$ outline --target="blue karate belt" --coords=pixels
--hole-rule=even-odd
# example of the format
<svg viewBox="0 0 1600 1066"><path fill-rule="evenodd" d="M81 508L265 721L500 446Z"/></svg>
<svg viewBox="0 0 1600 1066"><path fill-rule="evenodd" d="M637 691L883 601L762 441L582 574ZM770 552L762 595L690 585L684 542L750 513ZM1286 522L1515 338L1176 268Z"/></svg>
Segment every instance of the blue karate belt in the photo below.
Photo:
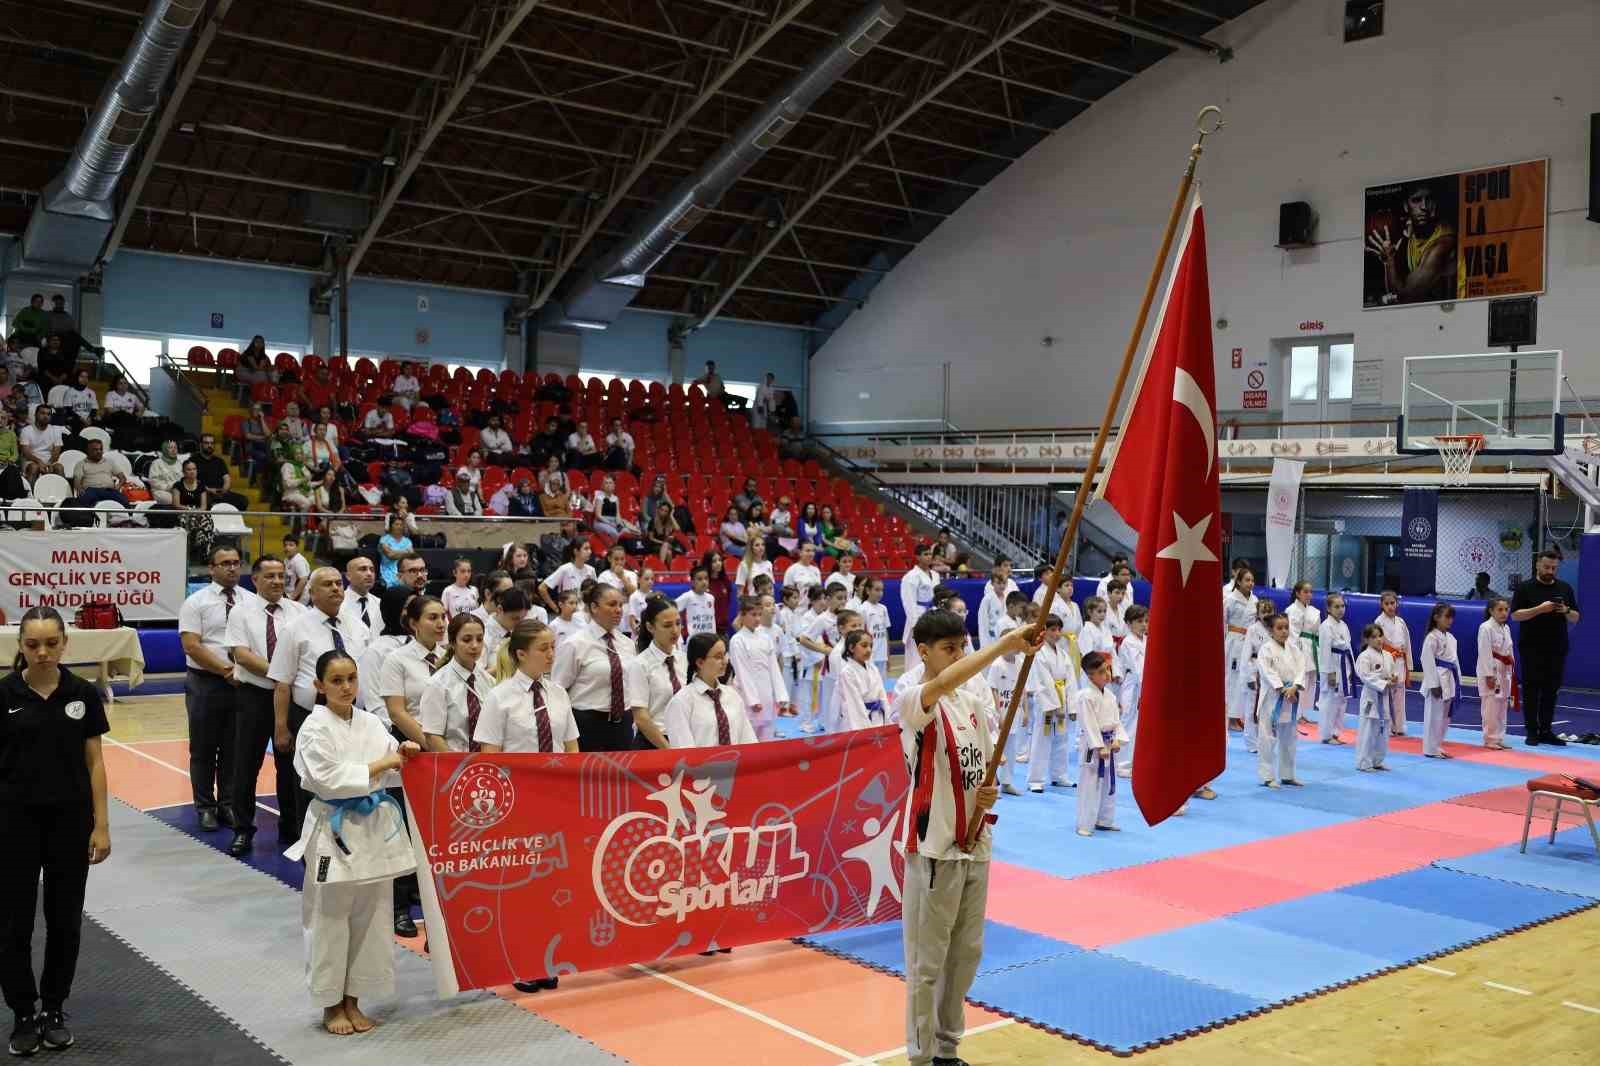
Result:
<svg viewBox="0 0 1600 1066"><path fill-rule="evenodd" d="M1371 685L1362 684L1363 693L1362 700L1364 704L1366 695L1370 693L1380 712L1374 720L1378 723L1378 730L1380 734L1387 733L1390 727L1387 704L1388 692L1375 689Z"/></svg>
<svg viewBox="0 0 1600 1066"><path fill-rule="evenodd" d="M1269 728L1275 730L1278 725L1278 720L1283 710L1286 697L1285 698L1284 690L1280 689L1273 709L1269 717Z"/></svg>
<svg viewBox="0 0 1600 1066"><path fill-rule="evenodd" d="M1451 697L1446 707L1446 716L1447 720L1453 719L1453 714L1461 694L1461 679L1458 664L1452 661L1436 659L1435 665L1447 670L1452 674L1454 681L1454 689Z"/></svg>
<svg viewBox="0 0 1600 1066"><path fill-rule="evenodd" d="M1111 765L1113 761L1109 755L1099 760L1097 771L1097 780L1105 780L1109 775L1110 781L1108 794L1115 795L1117 777ZM1108 729L1101 732L1103 745L1108 749L1115 738L1115 729ZM1085 763L1096 761L1096 749L1091 748L1086 753Z"/></svg>
<svg viewBox="0 0 1600 1066"><path fill-rule="evenodd" d="M374 814L382 804L387 803L395 807L397 814L402 814L398 802L386 791L380 789L362 797L336 800L324 800L332 810L328 824L336 844L347 857L351 852L342 839L341 833L345 814L350 813L364 816ZM386 841L397 835L403 822L403 813L392 831L385 837Z"/></svg>
<svg viewBox="0 0 1600 1066"><path fill-rule="evenodd" d="M864 706L868 713L869 719L874 715L879 715L880 721L883 714L883 701L879 700L873 700L871 701L865 701Z"/></svg>
<svg viewBox="0 0 1600 1066"><path fill-rule="evenodd" d="M1355 658L1352 649L1348 648L1332 649L1338 664L1339 690L1347 698L1353 691L1352 681L1355 675Z"/></svg>

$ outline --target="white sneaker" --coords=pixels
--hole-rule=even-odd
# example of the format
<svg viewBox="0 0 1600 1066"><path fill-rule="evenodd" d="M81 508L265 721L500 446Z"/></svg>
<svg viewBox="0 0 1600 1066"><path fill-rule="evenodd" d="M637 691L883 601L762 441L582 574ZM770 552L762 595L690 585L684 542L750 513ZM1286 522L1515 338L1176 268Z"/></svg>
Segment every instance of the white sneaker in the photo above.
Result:
<svg viewBox="0 0 1600 1066"><path fill-rule="evenodd" d="M1040 794L1044 792L1044 786L1039 784L1030 784L1029 789L1030 793Z"/></svg>
<svg viewBox="0 0 1600 1066"><path fill-rule="evenodd" d="M1126 769L1118 767L1117 772L1118 778L1131 779L1132 773L1131 769Z"/></svg>
<svg viewBox="0 0 1600 1066"><path fill-rule="evenodd" d="M1012 784L1007 783L1003 786L1002 791L1004 794L1009 795L1019 796L1023 794L1022 791Z"/></svg>

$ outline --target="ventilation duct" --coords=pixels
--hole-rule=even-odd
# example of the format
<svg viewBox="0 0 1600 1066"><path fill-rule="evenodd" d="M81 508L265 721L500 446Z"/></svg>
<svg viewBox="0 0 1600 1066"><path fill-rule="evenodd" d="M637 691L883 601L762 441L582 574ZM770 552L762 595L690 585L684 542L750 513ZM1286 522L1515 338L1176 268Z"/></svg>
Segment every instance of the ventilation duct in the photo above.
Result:
<svg viewBox="0 0 1600 1066"><path fill-rule="evenodd" d="M161 91L205 6L205 0L151 0L137 33L111 83L102 94L74 150L60 174L46 188L28 224L22 252L31 270L38 264L82 270L93 264L116 216L113 195L158 107Z"/></svg>
<svg viewBox="0 0 1600 1066"><path fill-rule="evenodd" d="M583 274L560 305L551 304L544 321L553 327L583 321L590 329L601 323L609 325L636 297L653 267L719 202L733 183L784 137L827 90L835 84L905 16L904 0L876 0L861 11L821 54L772 97L697 171L683 180L631 233Z"/></svg>

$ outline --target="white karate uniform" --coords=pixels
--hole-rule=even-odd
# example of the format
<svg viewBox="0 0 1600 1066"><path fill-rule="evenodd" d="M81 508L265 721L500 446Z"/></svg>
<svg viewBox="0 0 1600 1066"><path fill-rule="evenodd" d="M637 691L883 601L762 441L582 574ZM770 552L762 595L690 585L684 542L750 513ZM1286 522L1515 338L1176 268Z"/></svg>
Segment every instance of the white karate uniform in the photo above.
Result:
<svg viewBox="0 0 1600 1066"><path fill-rule="evenodd" d="M642 624L642 615L647 604L648 595L637 588L628 596L624 609L623 617L620 628L626 633L633 635L637 635Z"/></svg>
<svg viewBox="0 0 1600 1066"><path fill-rule="evenodd" d="M831 714L832 681L828 674L824 655L801 645L800 654L801 677L799 686L801 727L802 732L825 731ZM812 641L832 647L840 642L836 617L832 611L820 611L809 616L802 634Z"/></svg>
<svg viewBox="0 0 1600 1066"><path fill-rule="evenodd" d="M1116 692L1115 686L1120 677L1120 666L1117 661L1116 648L1110 633L1104 626L1091 622L1085 622L1077 637L1078 650L1081 656L1085 657L1092 652L1098 651L1107 657L1112 666L1112 693ZM1080 688L1093 687L1086 673L1082 673L1080 661Z"/></svg>
<svg viewBox="0 0 1600 1066"><path fill-rule="evenodd" d="M414 855L401 810L383 789L400 784L398 774L389 772L370 778L369 764L398 750L398 744L377 717L357 711L347 720L319 704L300 727L295 742L294 764L303 788L315 797L306 814L299 841L284 853L291 861L304 857L306 873L302 896L302 924L307 956L307 978L313 1004L326 1009L350 996L361 999L394 992L392 879L415 870ZM334 803L364 799L377 805L368 814L349 809L336 818Z"/></svg>
<svg viewBox="0 0 1600 1066"><path fill-rule="evenodd" d="M1128 630L1125 618L1127 609L1133 602L1125 595L1122 601L1114 608L1108 603L1104 627L1112 640L1114 647L1120 647L1122 640L1126 637Z"/></svg>
<svg viewBox="0 0 1600 1066"><path fill-rule="evenodd" d="M912 633L916 622L931 606L936 581L932 573L915 566L901 578L900 592L904 614L903 638L905 649L905 661L908 666L921 660Z"/></svg>
<svg viewBox="0 0 1600 1066"><path fill-rule="evenodd" d="M1003 761L997 772L997 782L1007 791L1017 791L1016 779L1022 753L1028 749L1027 735L1032 722L1031 703L1042 682L1038 671L1030 669L1026 692L1019 706L1018 716L1006 738ZM998 738L1000 728L1016 687L1024 654L1019 651L995 659L988 669L987 678L992 694L989 728L992 740ZM1022 624L1008 615L999 624L993 638L997 640Z"/></svg>
<svg viewBox="0 0 1600 1066"><path fill-rule="evenodd" d="M863 664L851 659L844 659L835 678L835 696L837 707L838 728L842 730L857 730L885 724L887 712L887 697L882 678L872 664Z"/></svg>
<svg viewBox="0 0 1600 1066"><path fill-rule="evenodd" d="M775 610L774 616L775 624L782 634L782 641L779 647L780 660L787 678L798 680L797 666L799 649L795 637L802 612L779 604Z"/></svg>
<svg viewBox="0 0 1600 1066"><path fill-rule="evenodd" d="M1282 646L1270 638L1262 645L1257 657L1259 680L1257 711L1259 736L1258 775L1263 783L1275 783L1295 779L1295 760L1298 735L1297 709L1298 700L1292 703L1283 700L1281 691L1290 686L1303 684L1307 670L1307 658L1299 643L1291 636Z"/></svg>
<svg viewBox="0 0 1600 1066"><path fill-rule="evenodd" d="M1356 671L1362 687L1358 715L1358 730L1356 752L1358 770L1371 770L1382 767L1387 755L1391 721L1388 690L1401 684L1400 668L1397 660L1380 649L1366 648L1357 658Z"/></svg>
<svg viewBox="0 0 1600 1066"><path fill-rule="evenodd" d="M1241 651L1244 657L1244 667L1247 672L1247 679L1244 690L1247 701L1243 711L1244 740L1247 752L1254 754L1258 753L1259 743L1259 716L1258 712L1261 689L1258 656L1264 644L1271 642L1270 633L1260 621L1252 623L1247 631Z"/></svg>
<svg viewBox="0 0 1600 1066"><path fill-rule="evenodd" d="M733 684L744 698L757 740L773 739L779 703L788 703L789 696L775 649L770 638L761 628L736 630L729 643L729 655L733 670Z"/></svg>
<svg viewBox="0 0 1600 1066"><path fill-rule="evenodd" d="M1046 641L1036 655L1031 673L1040 678L1033 719L1028 778L1030 790L1041 791L1047 783L1063 787L1075 787L1076 783L1070 775L1070 761L1077 748L1073 734L1075 713L1070 698L1076 687L1077 673L1070 659L1072 649L1063 637L1053 645Z"/></svg>
<svg viewBox="0 0 1600 1066"><path fill-rule="evenodd" d="M1396 659L1400 669L1399 683L1389 686L1387 690L1393 736L1406 736L1405 689L1410 672L1416 664L1408 627L1398 613L1392 618L1380 612L1374 622L1383 630L1385 643L1400 650L1402 654L1389 653Z"/></svg>
<svg viewBox="0 0 1600 1066"><path fill-rule="evenodd" d="M859 609L866 631L872 636L873 646L870 660L880 677L880 681L886 684L888 678L890 614L887 605L881 603L863 602Z"/></svg>
<svg viewBox="0 0 1600 1066"><path fill-rule="evenodd" d="M1133 750L1136 742L1139 705L1142 694L1142 678L1145 662L1146 638L1130 633L1124 638L1117 651L1118 662L1122 673L1119 695L1122 725L1128 739L1117 759L1119 773L1125 777L1131 777L1133 761Z"/></svg>
<svg viewBox="0 0 1600 1066"><path fill-rule="evenodd" d="M1509 626L1489 618L1480 625L1477 637L1477 672L1484 745L1495 746L1504 742L1508 709L1515 688L1514 648Z"/></svg>
<svg viewBox="0 0 1600 1066"><path fill-rule="evenodd" d="M1298 703L1298 714L1301 721L1310 721L1310 713L1317 705L1317 697L1319 693L1320 627L1321 613L1315 606L1294 601L1290 603L1285 612L1290 624L1291 638L1299 644L1303 656L1308 664L1308 673L1303 680Z"/></svg>
<svg viewBox="0 0 1600 1066"><path fill-rule="evenodd" d="M1456 698L1460 695L1460 678L1457 642L1453 634L1432 628L1423 639L1421 652L1422 684L1424 707L1423 751L1425 756L1439 756L1442 744ZM1437 687L1442 695L1436 697L1431 694Z"/></svg>
<svg viewBox="0 0 1600 1066"><path fill-rule="evenodd" d="M1223 622L1225 629L1225 662L1227 687L1225 695L1228 717L1242 721L1247 718L1246 709L1253 705L1253 693L1248 690L1248 683L1252 678L1245 648L1245 640L1249 627L1255 622L1258 600L1253 594L1247 597L1232 588L1223 596Z"/></svg>
<svg viewBox="0 0 1600 1066"><path fill-rule="evenodd" d="M1329 617L1322 620L1319 626L1318 659L1317 669L1323 681L1318 704L1319 716L1319 739L1324 743L1331 743L1343 730L1350 697L1356 694L1359 684L1355 669L1355 656L1346 622Z"/></svg>
<svg viewBox="0 0 1600 1066"><path fill-rule="evenodd" d="M1109 749L1113 741L1128 742L1121 723L1121 711L1115 695L1108 688L1101 690L1090 683L1072 696L1078 719L1079 735L1079 781L1077 803L1077 828L1080 833L1091 831L1097 827L1114 827L1117 780L1113 754Z"/></svg>
<svg viewBox="0 0 1600 1066"><path fill-rule="evenodd" d="M1008 579L1004 590L998 592L992 582L986 583L979 607L977 645L980 649L999 637L999 624L1007 617L1006 598L1012 591L1018 591L1018 587L1014 581Z"/></svg>

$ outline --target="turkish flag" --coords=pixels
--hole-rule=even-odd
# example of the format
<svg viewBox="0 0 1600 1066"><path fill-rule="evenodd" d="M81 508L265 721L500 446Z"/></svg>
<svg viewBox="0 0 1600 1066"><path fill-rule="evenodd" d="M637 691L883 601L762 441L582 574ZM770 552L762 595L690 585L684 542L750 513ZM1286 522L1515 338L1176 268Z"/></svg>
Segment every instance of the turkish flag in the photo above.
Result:
<svg viewBox="0 0 1600 1066"><path fill-rule="evenodd" d="M1225 767L1224 655L1221 616L1221 523L1212 332L1202 208L1195 199L1157 321L1118 439L1118 448L1100 483L1100 494L1138 534L1136 566L1152 585L1148 638L1134 755L1134 789L1141 812L1152 826L1172 815L1197 789L1217 777Z"/></svg>

